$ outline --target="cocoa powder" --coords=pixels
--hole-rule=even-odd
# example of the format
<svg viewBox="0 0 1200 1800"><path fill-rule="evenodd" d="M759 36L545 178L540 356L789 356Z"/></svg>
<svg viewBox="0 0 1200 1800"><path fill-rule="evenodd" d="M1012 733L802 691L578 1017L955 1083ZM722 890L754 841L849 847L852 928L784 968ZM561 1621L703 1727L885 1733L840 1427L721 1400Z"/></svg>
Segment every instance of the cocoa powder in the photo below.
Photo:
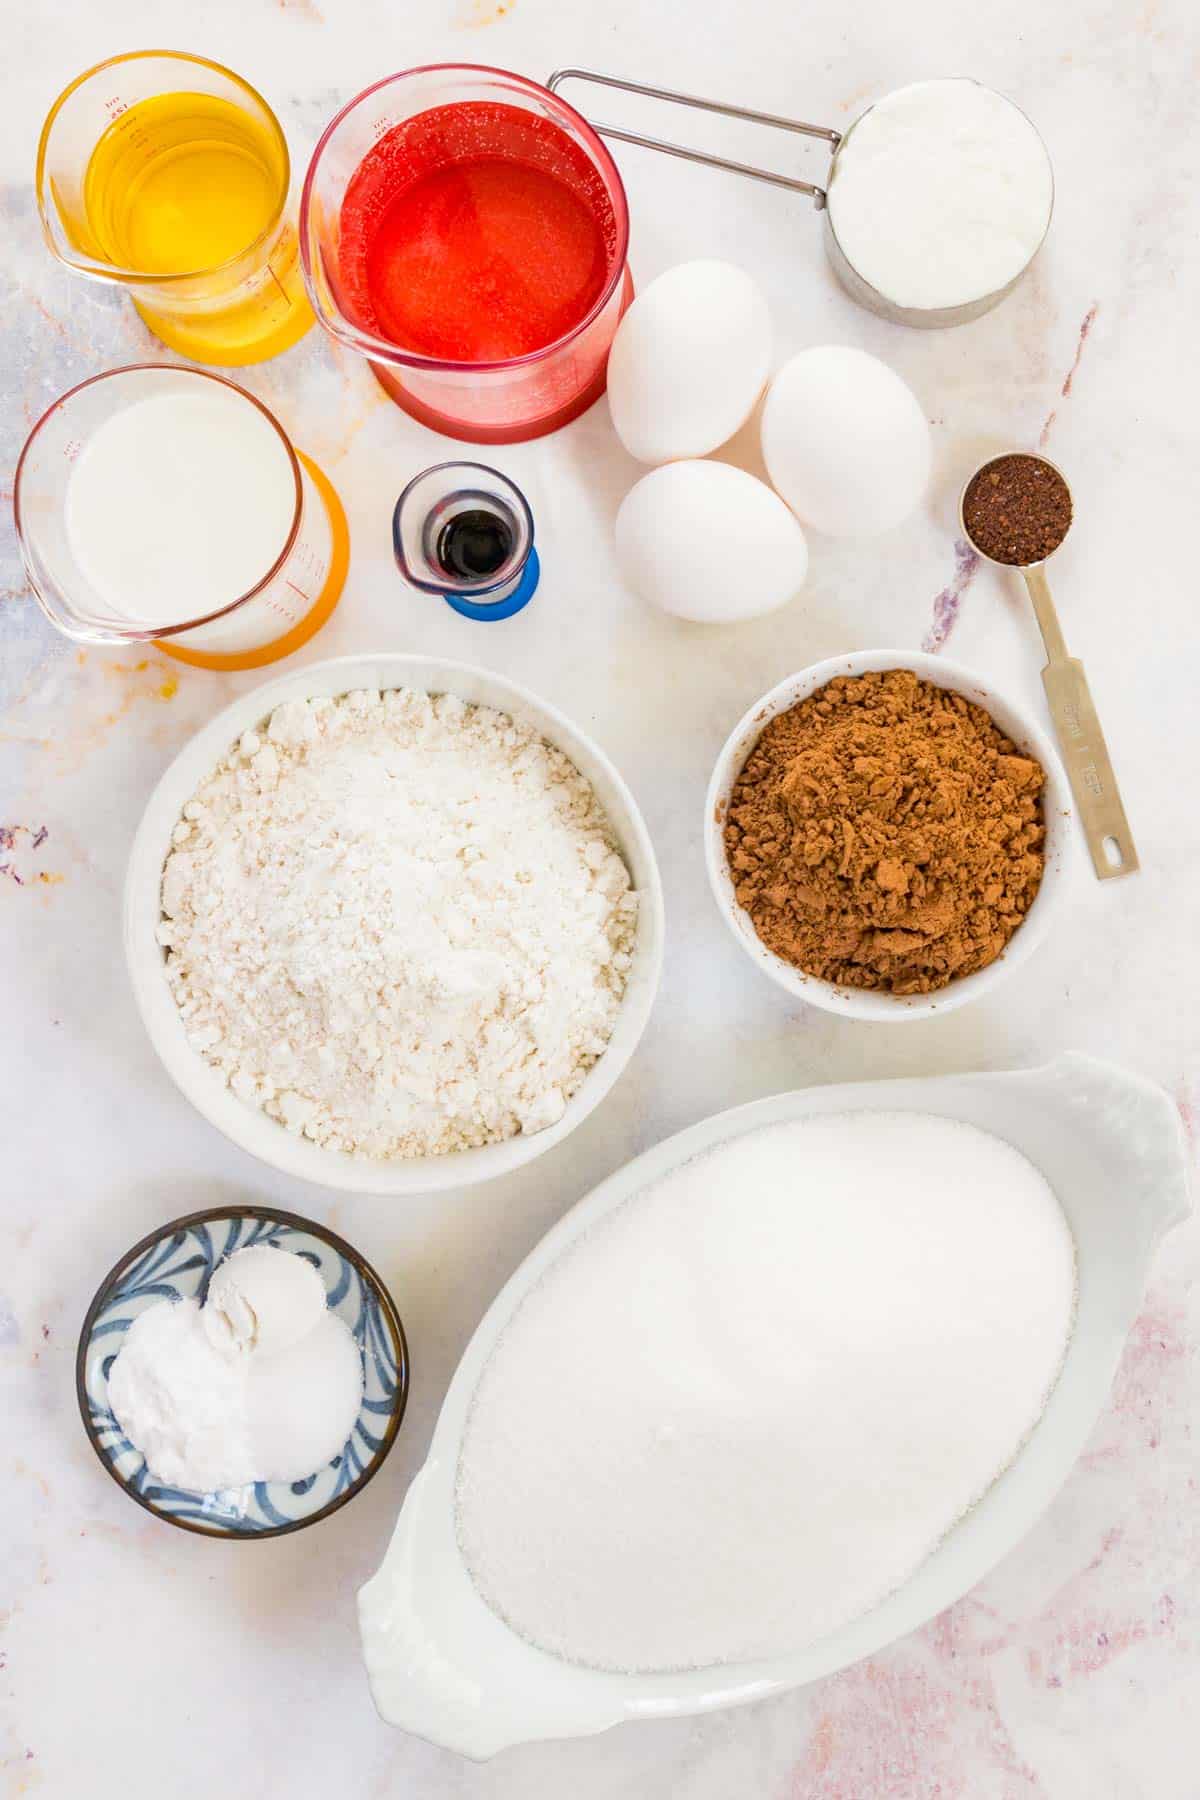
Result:
<svg viewBox="0 0 1200 1800"><path fill-rule="evenodd" d="M768 723L734 785L726 814L724 842L737 897L766 947L805 972L837 984L904 995L927 993L985 967L999 956L1025 917L1038 891L1044 866L1043 769L1004 736L985 709L904 669L839 678Z"/></svg>

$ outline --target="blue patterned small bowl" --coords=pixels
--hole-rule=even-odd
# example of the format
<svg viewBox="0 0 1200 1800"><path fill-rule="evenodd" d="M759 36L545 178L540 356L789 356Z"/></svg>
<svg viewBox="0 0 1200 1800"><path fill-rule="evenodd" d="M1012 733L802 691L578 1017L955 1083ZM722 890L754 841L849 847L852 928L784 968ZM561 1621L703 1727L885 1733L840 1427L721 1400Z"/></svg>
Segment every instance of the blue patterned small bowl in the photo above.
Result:
<svg viewBox="0 0 1200 1800"><path fill-rule="evenodd" d="M314 1222L275 1208L249 1207L199 1212L173 1221L135 1245L104 1279L83 1322L76 1362L77 1394L85 1430L104 1467L132 1499L166 1522L205 1535L230 1538L266 1538L298 1530L338 1510L362 1490L384 1461L399 1431L408 1394L409 1362L403 1327L392 1300L379 1276L347 1242ZM160 1484L118 1425L108 1401L108 1374L126 1331L139 1313L163 1298L204 1298L217 1264L235 1251L256 1244L271 1244L306 1257L322 1275L329 1306L352 1330L363 1357L364 1397L354 1430L340 1454L316 1474L298 1482L262 1482L217 1494L202 1495Z"/></svg>

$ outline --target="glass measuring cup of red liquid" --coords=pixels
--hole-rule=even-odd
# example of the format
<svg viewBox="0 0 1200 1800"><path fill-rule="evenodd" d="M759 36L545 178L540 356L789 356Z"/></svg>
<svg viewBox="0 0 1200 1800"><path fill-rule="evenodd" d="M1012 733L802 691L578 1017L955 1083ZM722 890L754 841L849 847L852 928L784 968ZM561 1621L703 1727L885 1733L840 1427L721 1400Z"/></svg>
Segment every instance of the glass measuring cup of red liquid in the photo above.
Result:
<svg viewBox="0 0 1200 1800"><path fill-rule="evenodd" d="M608 350L633 290L627 267L628 213L621 177L600 138L575 110L535 82L505 71L470 65L438 65L405 71L375 84L338 113L317 145L302 191L300 236L306 285L318 319L335 338L366 355L385 389L408 413L444 435L481 443L512 442L554 431L587 408L604 390Z"/></svg>

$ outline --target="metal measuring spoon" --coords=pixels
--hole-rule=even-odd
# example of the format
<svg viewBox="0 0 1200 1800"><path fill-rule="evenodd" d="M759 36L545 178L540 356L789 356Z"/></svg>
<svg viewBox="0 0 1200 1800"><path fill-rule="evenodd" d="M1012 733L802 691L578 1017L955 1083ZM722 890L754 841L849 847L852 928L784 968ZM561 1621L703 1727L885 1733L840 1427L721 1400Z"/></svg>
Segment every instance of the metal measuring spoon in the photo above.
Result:
<svg viewBox="0 0 1200 1800"><path fill-rule="evenodd" d="M1049 661L1041 672L1048 705L1097 878L1102 880L1136 871L1140 864L1082 662L1069 655L1044 568L1048 559L1064 542L1075 514L1069 486L1059 468L1045 457L1024 452L1009 452L981 464L964 485L958 505L962 534L981 557L999 567L1017 570L1023 575ZM1010 455L1042 466L1060 480L1071 503L1071 514L1060 538L1042 558L1026 564L991 556L973 537L965 516L965 501L975 478Z"/></svg>

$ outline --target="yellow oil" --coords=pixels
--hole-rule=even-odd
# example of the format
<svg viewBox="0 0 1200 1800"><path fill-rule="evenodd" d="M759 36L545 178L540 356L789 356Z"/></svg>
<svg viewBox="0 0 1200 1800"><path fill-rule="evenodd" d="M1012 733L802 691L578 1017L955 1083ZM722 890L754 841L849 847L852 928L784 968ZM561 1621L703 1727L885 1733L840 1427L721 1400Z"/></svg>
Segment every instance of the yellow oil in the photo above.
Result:
<svg viewBox="0 0 1200 1800"><path fill-rule="evenodd" d="M120 114L99 138L88 163L82 194L89 253L130 272L136 305L151 328L167 345L199 360L229 365L260 360L294 344L313 321L303 289L295 231L281 218L289 180L286 153L277 134L247 110L219 96L183 91L147 97ZM139 282L138 276L177 277L176 282Z"/></svg>

